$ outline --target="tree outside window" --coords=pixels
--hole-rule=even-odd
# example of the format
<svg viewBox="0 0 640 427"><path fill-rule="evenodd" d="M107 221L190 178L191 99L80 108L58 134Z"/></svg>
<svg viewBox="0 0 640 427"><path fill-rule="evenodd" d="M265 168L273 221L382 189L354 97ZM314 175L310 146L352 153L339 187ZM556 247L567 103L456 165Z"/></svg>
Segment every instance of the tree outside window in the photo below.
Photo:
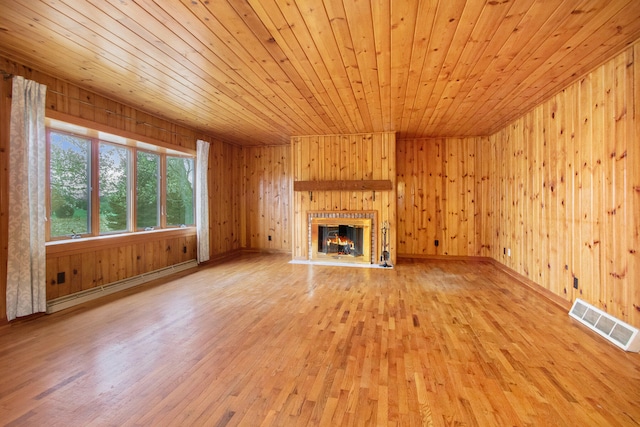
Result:
<svg viewBox="0 0 640 427"><path fill-rule="evenodd" d="M193 186L194 180L194 162L193 158L173 157L167 156L167 185L166 189L167 225L179 226L194 223L194 190Z"/></svg>
<svg viewBox="0 0 640 427"><path fill-rule="evenodd" d="M50 233L51 237L72 236L91 233L91 206L90 193L91 159L91 140L62 133L50 132L50 139Z"/></svg>
<svg viewBox="0 0 640 427"><path fill-rule="evenodd" d="M173 155L175 151L164 149L154 152L154 147L146 143L143 150L122 137L122 144L113 135L106 141L49 128L49 199L48 214L50 222L48 239L72 238L105 234L124 233L170 227L190 226L194 224L194 197L195 163L192 157ZM92 194L95 186L96 194Z"/></svg>

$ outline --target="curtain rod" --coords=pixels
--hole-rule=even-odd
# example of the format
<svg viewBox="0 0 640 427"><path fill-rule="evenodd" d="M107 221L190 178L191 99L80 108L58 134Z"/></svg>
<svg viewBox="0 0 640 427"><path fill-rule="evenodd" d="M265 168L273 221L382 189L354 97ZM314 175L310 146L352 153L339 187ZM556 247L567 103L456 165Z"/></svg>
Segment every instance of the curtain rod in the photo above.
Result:
<svg viewBox="0 0 640 427"><path fill-rule="evenodd" d="M2 73L3 79L4 80L8 80L15 76L11 73L8 73L8 72L4 70L0 70L1 75Z"/></svg>

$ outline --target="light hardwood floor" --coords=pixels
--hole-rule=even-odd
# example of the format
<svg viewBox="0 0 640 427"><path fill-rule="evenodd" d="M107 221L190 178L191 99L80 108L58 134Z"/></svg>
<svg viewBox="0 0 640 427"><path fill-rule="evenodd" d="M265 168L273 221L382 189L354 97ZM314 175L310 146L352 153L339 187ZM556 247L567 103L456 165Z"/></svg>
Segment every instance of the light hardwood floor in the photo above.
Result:
<svg viewBox="0 0 640 427"><path fill-rule="evenodd" d="M288 264L288 256L251 254L168 281L147 285L76 308L0 327L0 421L7 425L113 426L144 425L216 426L223 425L328 425L607 426L631 426L640 424L640 355L619 350L572 320L565 311L518 284L486 262L404 260L392 270Z"/></svg>

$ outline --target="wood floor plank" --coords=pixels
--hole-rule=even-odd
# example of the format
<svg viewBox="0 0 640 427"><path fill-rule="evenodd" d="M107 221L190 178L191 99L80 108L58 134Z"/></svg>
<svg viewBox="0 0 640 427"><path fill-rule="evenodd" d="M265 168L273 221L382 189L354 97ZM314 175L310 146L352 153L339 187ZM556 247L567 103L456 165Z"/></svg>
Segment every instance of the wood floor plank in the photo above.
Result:
<svg viewBox="0 0 640 427"><path fill-rule="evenodd" d="M640 424L640 355L621 351L572 320L568 314L487 263L478 261L405 260L391 270L290 264L286 255L248 254L230 261L155 282L51 315L14 322L0 328L0 420L3 425L179 426L402 425L519 425L576 425L623 426Z"/></svg>

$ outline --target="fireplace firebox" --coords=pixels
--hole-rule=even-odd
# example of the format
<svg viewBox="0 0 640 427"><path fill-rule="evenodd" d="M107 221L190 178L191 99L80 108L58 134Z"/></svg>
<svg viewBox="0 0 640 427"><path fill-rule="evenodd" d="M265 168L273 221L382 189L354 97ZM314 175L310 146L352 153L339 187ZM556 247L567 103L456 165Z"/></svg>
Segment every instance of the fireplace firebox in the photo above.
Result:
<svg viewBox="0 0 640 427"><path fill-rule="evenodd" d="M354 263L365 263L370 264L374 262L375 251L374 247L375 243L373 223L375 219L375 214L371 212L316 212L309 214L309 258L313 261L324 261Z"/></svg>

